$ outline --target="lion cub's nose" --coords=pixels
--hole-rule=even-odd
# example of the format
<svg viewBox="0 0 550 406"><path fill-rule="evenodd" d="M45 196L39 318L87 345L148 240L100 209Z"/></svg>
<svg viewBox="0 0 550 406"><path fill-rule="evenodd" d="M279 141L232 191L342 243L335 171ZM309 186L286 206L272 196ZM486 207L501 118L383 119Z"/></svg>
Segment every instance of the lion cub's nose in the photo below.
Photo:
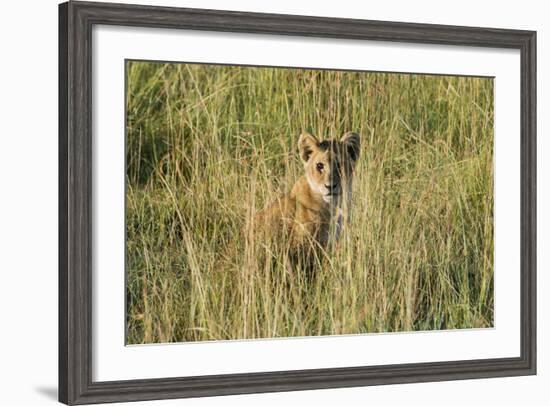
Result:
<svg viewBox="0 0 550 406"><path fill-rule="evenodd" d="M329 190L335 189L338 185L339 184L334 184L332 185L325 185L325 187Z"/></svg>

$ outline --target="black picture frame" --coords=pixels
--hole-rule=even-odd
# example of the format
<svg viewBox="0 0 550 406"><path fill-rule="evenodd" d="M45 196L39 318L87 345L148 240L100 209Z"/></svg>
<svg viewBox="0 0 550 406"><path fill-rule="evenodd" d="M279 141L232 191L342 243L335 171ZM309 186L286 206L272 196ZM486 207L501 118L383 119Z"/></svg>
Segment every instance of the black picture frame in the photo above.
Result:
<svg viewBox="0 0 550 406"><path fill-rule="evenodd" d="M480 378L527 375L536 374L536 32L530 31L435 25L208 10L81 2L71 2L59 4L59 401L68 404L80 404L255 393ZM518 358L507 358L358 367L233 374L225 375L99 382L92 380L92 204L92 75L92 28L95 24L284 35L498 48L518 49L521 56L521 248L521 323L521 352Z"/></svg>

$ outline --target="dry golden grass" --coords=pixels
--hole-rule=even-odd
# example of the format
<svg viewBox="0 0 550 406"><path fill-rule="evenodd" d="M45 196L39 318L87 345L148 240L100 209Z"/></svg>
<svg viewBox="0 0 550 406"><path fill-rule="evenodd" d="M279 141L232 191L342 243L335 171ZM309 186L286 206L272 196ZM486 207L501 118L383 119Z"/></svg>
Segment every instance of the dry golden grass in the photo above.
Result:
<svg viewBox="0 0 550 406"><path fill-rule="evenodd" d="M127 69L127 316L128 344L145 343L487 327L493 324L493 84L492 79L436 76L128 62ZM321 137L341 135L348 130L362 134L362 150L354 181L353 225L345 234L337 251L327 253L312 279L288 269L281 254L266 255L260 243L237 238L245 219L291 186L303 170L296 151L297 138L304 128ZM235 254L230 265L219 266L219 256L233 240Z"/></svg>

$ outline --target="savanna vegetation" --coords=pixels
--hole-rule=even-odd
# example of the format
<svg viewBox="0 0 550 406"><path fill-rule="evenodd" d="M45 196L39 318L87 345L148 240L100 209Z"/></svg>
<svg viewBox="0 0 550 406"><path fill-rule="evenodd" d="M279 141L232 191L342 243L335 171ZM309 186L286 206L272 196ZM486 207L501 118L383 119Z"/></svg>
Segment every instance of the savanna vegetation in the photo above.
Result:
<svg viewBox="0 0 550 406"><path fill-rule="evenodd" d="M128 344L214 340L491 327L493 323L493 80L485 78L220 66L142 62L127 62L127 136L126 177L127 334ZM354 179L352 223L337 246L319 261L314 277L301 275L273 253L266 253L261 243L248 244L239 237L245 220L293 185L303 170L297 151L297 139L304 129L322 138L354 131L362 135L362 148ZM220 254L232 251L232 261L220 263Z"/></svg>

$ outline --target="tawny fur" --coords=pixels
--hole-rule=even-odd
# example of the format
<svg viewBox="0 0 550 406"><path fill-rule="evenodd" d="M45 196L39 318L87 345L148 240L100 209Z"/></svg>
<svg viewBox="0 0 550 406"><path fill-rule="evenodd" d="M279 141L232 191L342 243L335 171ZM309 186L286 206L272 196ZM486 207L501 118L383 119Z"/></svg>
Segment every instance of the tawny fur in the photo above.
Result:
<svg viewBox="0 0 550 406"><path fill-rule="evenodd" d="M355 133L347 133L339 140L330 139L321 141L309 133L305 133L300 136L298 147L304 167L305 174L297 180L290 192L278 198L267 207L256 214L251 225L253 229L253 238L274 241L286 241L291 254L298 254L303 257L309 257L313 250L326 249L338 240L342 228L349 218L350 213L353 172L360 152L360 136Z"/></svg>

